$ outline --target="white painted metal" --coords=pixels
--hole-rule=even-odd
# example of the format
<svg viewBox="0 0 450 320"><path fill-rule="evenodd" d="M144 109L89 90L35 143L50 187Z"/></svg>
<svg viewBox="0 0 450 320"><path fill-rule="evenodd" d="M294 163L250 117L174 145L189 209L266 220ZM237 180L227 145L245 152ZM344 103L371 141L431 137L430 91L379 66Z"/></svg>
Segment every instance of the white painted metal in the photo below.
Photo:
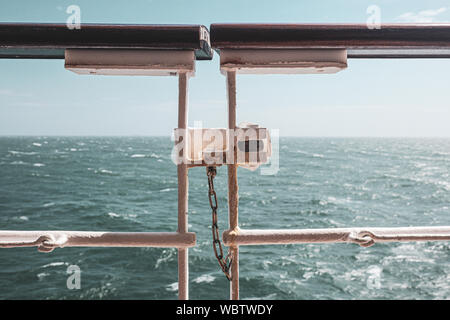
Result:
<svg viewBox="0 0 450 320"><path fill-rule="evenodd" d="M0 231L0 248L23 247L27 247L36 246L42 249L52 249L42 251L50 251L54 248L75 247L174 247L185 248L195 246L196 240L195 233L161 232L103 232L81 231Z"/></svg>
<svg viewBox="0 0 450 320"><path fill-rule="evenodd" d="M239 127L235 130L231 130L223 128L201 128L175 129L174 135L177 142L176 149L187 150L187 156L181 156L179 152L175 152L174 159L177 163L183 163L184 160L189 167L198 166L217 165L217 166L235 163L242 167L252 170L258 168L261 164L266 163L271 155L271 147L270 134L266 128L259 128L256 124L252 127ZM262 147L256 152L247 152L243 149L237 148L237 156L235 161L235 155L233 150L229 151L229 134L234 135L237 141L237 145L246 141L256 140L261 142ZM184 141L185 139L187 143L187 147L178 145L178 141Z"/></svg>
<svg viewBox="0 0 450 320"><path fill-rule="evenodd" d="M365 246L369 246L375 243L380 242L425 241L443 241L450 240L450 226L444 226L442 227L414 227L392 228L352 228L308 229L272 230L245 230L233 228L233 229L224 231L223 236L224 244L228 246L245 245L287 244L302 243L337 243L341 242L356 243Z"/></svg>
<svg viewBox="0 0 450 320"><path fill-rule="evenodd" d="M253 245L307 243L338 243L342 242L362 244L368 244L372 239L374 243L381 242L435 241L445 241L450 240L450 226L441 226L437 227L409 227L387 228L339 228L317 229L259 230L244 230L237 228L224 231L223 236L224 244L228 246L239 245ZM0 247L4 248L42 246L54 248L75 247L172 247L185 248L195 246L196 240L195 233L161 232L110 232L76 231L25 231L3 230L0 234Z"/></svg>
<svg viewBox="0 0 450 320"><path fill-rule="evenodd" d="M181 164L177 165L178 187L178 232L183 233L188 232L188 168L185 160ZM188 85L189 75L186 73L179 73L179 88L178 111L178 127L181 129L186 129L188 124ZM189 279L188 256L188 248L180 248L178 251L178 284L179 300L188 300L188 283ZM183 159L187 156L185 151L187 146L186 138L182 141L183 147Z"/></svg>
<svg viewBox="0 0 450 320"><path fill-rule="evenodd" d="M238 227L238 189L237 170L238 166L235 159L233 164L228 164L228 199L229 221L229 229L233 230ZM228 71L226 75L227 87L228 109L228 128L234 130L236 127L236 71ZM231 250L232 258L231 272L232 278L230 285L230 298L233 300L239 300L239 249L237 245L232 245L230 249ZM235 151L236 147L234 134L233 136L229 135L229 149ZM236 152L233 152L233 156L236 157Z"/></svg>
<svg viewBox="0 0 450 320"><path fill-rule="evenodd" d="M335 73L344 69L347 67L347 53L346 49L248 49L222 49L220 55L220 67L223 74L229 71L235 71L241 74L314 74L325 73L323 74Z"/></svg>
<svg viewBox="0 0 450 320"><path fill-rule="evenodd" d="M65 68L78 74L103 75L125 75L162 76L177 75L181 73L189 73L193 75L195 72L195 56L194 51L190 50L179 51L171 50L145 50L141 49L131 50L117 49L119 50L99 49L69 49L65 51Z"/></svg>

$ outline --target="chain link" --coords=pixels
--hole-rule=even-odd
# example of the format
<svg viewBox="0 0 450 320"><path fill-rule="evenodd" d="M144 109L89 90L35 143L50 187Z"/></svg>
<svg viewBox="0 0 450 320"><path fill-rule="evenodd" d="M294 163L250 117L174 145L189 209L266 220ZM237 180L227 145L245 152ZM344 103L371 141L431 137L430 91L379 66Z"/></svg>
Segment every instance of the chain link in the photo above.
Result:
<svg viewBox="0 0 450 320"><path fill-rule="evenodd" d="M224 257L222 245L219 234L217 209L218 209L217 195L214 189L214 179L216 175L216 167L210 166L206 168L207 172L209 192L208 191L209 202L211 207L212 213L212 223L213 245L214 253L223 272L229 281L232 281L231 270L232 258L230 249L225 257Z"/></svg>

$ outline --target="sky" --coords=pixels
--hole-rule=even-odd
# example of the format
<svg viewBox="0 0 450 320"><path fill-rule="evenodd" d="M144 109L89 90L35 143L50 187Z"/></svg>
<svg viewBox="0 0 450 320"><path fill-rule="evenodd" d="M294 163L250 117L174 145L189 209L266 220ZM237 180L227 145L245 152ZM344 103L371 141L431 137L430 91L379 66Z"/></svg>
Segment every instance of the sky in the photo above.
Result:
<svg viewBox="0 0 450 320"><path fill-rule="evenodd" d="M237 122L249 121L271 129L279 129L282 136L435 137L450 137L450 59L349 59L347 70L331 75L237 75ZM139 77L78 75L64 69L64 60L24 60L0 59L0 135L71 135L80 136L111 135L170 136L177 123L177 77ZM50 22L65 23L69 15L65 11L71 4L81 7L81 23L184 24L202 24L208 27L212 23L228 22L311 23L366 23L369 16L366 9L374 4L380 8L381 23L450 22L450 1L392 0L376 1L354 0L305 1L227 0L202 0L192 1L170 0L133 1L77 0L62 1L58 0L32 1L0 1L0 22ZM219 59L216 53L212 61L197 61L196 74L189 83L189 123L192 127L195 121L202 121L203 127L227 127L225 77L219 73Z"/></svg>

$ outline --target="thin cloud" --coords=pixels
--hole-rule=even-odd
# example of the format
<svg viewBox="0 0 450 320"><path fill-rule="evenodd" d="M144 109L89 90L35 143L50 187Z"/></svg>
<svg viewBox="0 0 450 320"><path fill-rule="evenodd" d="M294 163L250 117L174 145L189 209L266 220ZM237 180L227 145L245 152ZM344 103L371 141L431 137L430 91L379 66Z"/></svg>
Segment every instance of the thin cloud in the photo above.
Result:
<svg viewBox="0 0 450 320"><path fill-rule="evenodd" d="M0 96L10 96L14 95L14 92L12 90L6 89L0 89Z"/></svg>
<svg viewBox="0 0 450 320"><path fill-rule="evenodd" d="M442 7L438 9L430 9L421 11L417 13L415 12L407 12L402 14L396 18L397 20L405 22L426 23L438 22L437 17L437 16L447 11L449 9L446 7Z"/></svg>
<svg viewBox="0 0 450 320"><path fill-rule="evenodd" d="M0 89L0 96L11 97L31 97L32 95L28 93L18 92L11 89Z"/></svg>

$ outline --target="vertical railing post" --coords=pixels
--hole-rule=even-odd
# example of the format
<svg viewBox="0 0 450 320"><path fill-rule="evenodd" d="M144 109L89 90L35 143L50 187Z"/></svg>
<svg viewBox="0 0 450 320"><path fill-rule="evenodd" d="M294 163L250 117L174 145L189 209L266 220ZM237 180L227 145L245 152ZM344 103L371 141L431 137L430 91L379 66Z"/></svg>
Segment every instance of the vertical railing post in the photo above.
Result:
<svg viewBox="0 0 450 320"><path fill-rule="evenodd" d="M229 146L234 148L233 152L234 158L232 164L228 164L228 198L229 220L229 229L234 231L238 226L238 194L237 167L235 137L234 132L230 131L229 140ZM226 75L227 81L228 116L228 128L234 131L236 128L236 71L228 71ZM232 263L231 268L232 276L232 280L230 284L230 296L231 300L239 300L239 249L237 245L232 245L230 248L232 256Z"/></svg>
<svg viewBox="0 0 450 320"><path fill-rule="evenodd" d="M178 187L178 227L177 231L180 233L186 233L188 229L188 172L187 163L185 159L187 155L187 145L186 141L187 137L187 132L183 135L182 148L183 163L177 165ZM188 121L188 83L189 75L186 73L179 73L179 88L178 111L178 128L183 129L187 129ZM188 282L189 278L188 257L188 248L178 248L178 292L180 300L188 300Z"/></svg>

